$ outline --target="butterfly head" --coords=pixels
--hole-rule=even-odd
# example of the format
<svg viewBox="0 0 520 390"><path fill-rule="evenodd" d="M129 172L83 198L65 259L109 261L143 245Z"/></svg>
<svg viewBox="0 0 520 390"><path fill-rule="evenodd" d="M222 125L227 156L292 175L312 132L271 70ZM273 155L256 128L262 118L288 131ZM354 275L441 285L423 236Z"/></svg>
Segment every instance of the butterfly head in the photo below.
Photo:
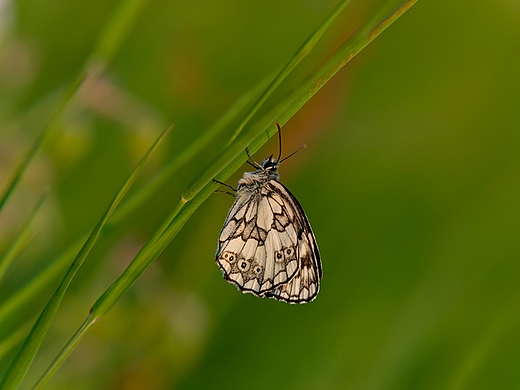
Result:
<svg viewBox="0 0 520 390"><path fill-rule="evenodd" d="M278 169L279 163L279 161L273 158L273 155L272 155L262 161L260 165L263 171L270 172L274 172Z"/></svg>
<svg viewBox="0 0 520 390"><path fill-rule="evenodd" d="M278 180L279 178L278 168L279 166L279 162L276 158L275 160L272 155L267 158L263 160L260 164L261 169L259 171L267 176L268 179L273 179Z"/></svg>
<svg viewBox="0 0 520 390"><path fill-rule="evenodd" d="M243 177L239 181L238 189L243 185L258 184L256 183L272 180L279 180L278 168L281 163L295 154L295 153L306 146L304 145L288 156L281 160L282 153L281 132L280 126L276 121L276 125L278 129L279 147L279 153L276 159L272 155L265 159L260 163L255 161L250 154L248 149L246 147L246 153L251 161L248 161L249 164L257 169L252 172L245 172Z"/></svg>

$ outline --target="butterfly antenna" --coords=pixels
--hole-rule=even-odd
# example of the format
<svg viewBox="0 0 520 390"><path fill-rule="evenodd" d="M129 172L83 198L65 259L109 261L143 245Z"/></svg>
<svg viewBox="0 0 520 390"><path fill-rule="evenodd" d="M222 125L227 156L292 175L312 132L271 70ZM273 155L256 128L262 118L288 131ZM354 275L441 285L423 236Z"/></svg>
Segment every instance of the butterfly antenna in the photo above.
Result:
<svg viewBox="0 0 520 390"><path fill-rule="evenodd" d="M295 151L288 156L283 159L280 161L278 162L281 163L291 157L295 154L302 149L306 148L306 145L305 144L303 145Z"/></svg>
<svg viewBox="0 0 520 390"><path fill-rule="evenodd" d="M282 149L281 129L281 128L278 122L275 122L276 125L278 129L279 147L279 154L277 160L277 164L281 162L280 159L281 159Z"/></svg>

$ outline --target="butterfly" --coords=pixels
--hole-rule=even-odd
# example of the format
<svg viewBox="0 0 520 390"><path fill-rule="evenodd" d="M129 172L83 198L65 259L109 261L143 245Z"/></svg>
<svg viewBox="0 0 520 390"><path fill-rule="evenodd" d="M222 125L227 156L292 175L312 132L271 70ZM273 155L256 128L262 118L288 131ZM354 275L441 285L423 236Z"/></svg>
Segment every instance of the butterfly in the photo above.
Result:
<svg viewBox="0 0 520 390"><path fill-rule="evenodd" d="M228 213L219 237L216 253L216 261L222 272L225 279L234 284L242 293L251 293L260 297L269 297L292 304L309 302L315 299L319 291L322 274L322 265L316 240L307 217L299 202L279 180L278 165L300 149L281 161L281 128L277 122L279 138L279 154L276 160L271 156L259 163L254 160L247 149L248 161L256 170L244 173L236 190L222 182L214 181L233 190L235 194L225 192L235 197L235 201Z"/></svg>

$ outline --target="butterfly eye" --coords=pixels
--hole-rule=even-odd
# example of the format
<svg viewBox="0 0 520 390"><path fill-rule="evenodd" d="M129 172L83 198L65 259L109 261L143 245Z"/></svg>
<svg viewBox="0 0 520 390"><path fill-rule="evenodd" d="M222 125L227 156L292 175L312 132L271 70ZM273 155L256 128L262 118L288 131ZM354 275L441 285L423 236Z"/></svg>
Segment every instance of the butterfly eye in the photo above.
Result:
<svg viewBox="0 0 520 390"><path fill-rule="evenodd" d="M235 260L234 256L232 255L229 256L229 261L232 262Z"/></svg>
<svg viewBox="0 0 520 390"><path fill-rule="evenodd" d="M286 251L287 255L291 255L292 252L291 249L287 249Z"/></svg>
<svg viewBox="0 0 520 390"><path fill-rule="evenodd" d="M262 271L262 267L258 266L255 268L255 272L258 274Z"/></svg>

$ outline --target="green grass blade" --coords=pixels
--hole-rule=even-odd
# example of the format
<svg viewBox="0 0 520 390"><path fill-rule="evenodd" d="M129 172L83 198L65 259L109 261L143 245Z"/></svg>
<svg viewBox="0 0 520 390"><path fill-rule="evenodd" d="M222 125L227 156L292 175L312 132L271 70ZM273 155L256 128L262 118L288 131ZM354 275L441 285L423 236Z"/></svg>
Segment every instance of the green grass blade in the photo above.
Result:
<svg viewBox="0 0 520 390"><path fill-rule="evenodd" d="M160 143L171 129L171 126L160 135L141 160L125 182L107 209L78 253L71 266L68 270L57 289L47 304L42 313L36 322L7 372L0 386L3 389L16 389L22 381L38 350L46 334L52 320L71 281L94 245L103 227L125 195L152 154Z"/></svg>
<svg viewBox="0 0 520 390"><path fill-rule="evenodd" d="M95 303L87 320L63 349L40 379L35 388L39 389L49 380L66 358L72 351L91 325L106 314L132 285L138 277L165 248L174 238L198 207L218 188L218 184L211 181L213 176L209 175L205 185L190 199L182 198L167 218L141 250L124 272L105 292ZM373 28L367 27L360 29L364 33L356 35L337 51L335 55L300 90L300 94L293 102L281 115L280 123L285 123L350 60L411 7L418 0L408 0ZM249 146L253 152L257 150L277 131L273 123L268 129L260 126L253 127L248 131L240 134L213 162L207 169L218 173L218 177L225 180L245 162L247 158L244 152L245 147Z"/></svg>
<svg viewBox="0 0 520 390"><path fill-rule="evenodd" d="M318 27L309 37L297 51L293 57L289 61L282 69L251 108L237 128L230 141L231 144L239 135L249 121L267 99L281 83L294 69L312 50L316 44L344 8L349 4L350 0L343 0L338 4ZM184 200L190 200L205 184L209 180L215 176L217 172L205 171L202 174L195 178L182 195Z"/></svg>
<svg viewBox="0 0 520 390"><path fill-rule="evenodd" d="M16 187L27 167L34 157L46 139L53 128L62 111L75 93L86 79L88 73L84 72L74 81L66 94L63 98L59 106L43 129L39 134L27 153L21 164L19 165L5 190L0 200L0 212Z"/></svg>
<svg viewBox="0 0 520 390"><path fill-rule="evenodd" d="M0 282L8 268L22 249L27 242L30 227L35 217L44 201L46 197L47 193L44 193L40 198L36 205L27 219L18 235L11 245L8 249L0 259Z"/></svg>

